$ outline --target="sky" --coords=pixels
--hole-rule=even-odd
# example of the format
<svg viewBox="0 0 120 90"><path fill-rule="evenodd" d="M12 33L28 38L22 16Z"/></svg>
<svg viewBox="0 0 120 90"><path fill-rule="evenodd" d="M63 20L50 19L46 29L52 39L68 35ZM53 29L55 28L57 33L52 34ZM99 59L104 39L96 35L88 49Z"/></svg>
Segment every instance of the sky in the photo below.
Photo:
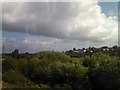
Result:
<svg viewBox="0 0 120 90"><path fill-rule="evenodd" d="M62 51L69 50L73 48L84 48L92 46L96 47L117 45L118 43L118 23L117 19L118 11L118 3L116 2L100 2L96 1L90 2L81 2L77 3L73 2L61 2L63 3L57 2L21 2L3 3L2 6L2 40L3 44L4 52L10 52L17 48L18 49L22 52L37 52L47 50Z"/></svg>

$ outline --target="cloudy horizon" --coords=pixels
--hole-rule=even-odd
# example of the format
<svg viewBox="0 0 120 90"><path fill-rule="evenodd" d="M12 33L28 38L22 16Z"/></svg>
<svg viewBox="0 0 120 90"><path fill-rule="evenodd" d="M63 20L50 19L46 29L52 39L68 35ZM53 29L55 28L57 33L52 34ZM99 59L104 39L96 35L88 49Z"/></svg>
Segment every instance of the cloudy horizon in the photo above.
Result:
<svg viewBox="0 0 120 90"><path fill-rule="evenodd" d="M5 49L5 52L10 52L14 49L17 48L22 52L36 52L40 51L49 50L62 51L71 49L75 47L76 48L80 48L92 46L97 47L103 46L105 45L110 46L117 45L118 43L118 31L117 10L118 8L117 3L100 3L96 0L97 1L89 2L81 2L77 3L73 2L25 2L19 2L3 3L2 14L2 28L3 45Z"/></svg>

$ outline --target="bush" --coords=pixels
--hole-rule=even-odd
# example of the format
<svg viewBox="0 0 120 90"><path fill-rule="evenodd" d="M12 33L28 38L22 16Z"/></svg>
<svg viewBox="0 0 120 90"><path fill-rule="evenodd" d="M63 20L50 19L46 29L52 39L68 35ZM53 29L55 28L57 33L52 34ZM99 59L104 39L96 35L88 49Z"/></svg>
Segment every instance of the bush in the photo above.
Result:
<svg viewBox="0 0 120 90"><path fill-rule="evenodd" d="M3 73L10 70L18 70L18 60L16 60L16 59L9 56L7 58L6 57L4 61L2 61L2 69Z"/></svg>
<svg viewBox="0 0 120 90"><path fill-rule="evenodd" d="M94 54L91 58L90 60L94 62L95 60L94 67L89 67L89 72L88 76L89 74L89 78L91 85L92 89L95 90L100 88L103 89L111 89L109 88L116 90L118 90L120 87L119 88L120 83L117 82L119 78L120 74L119 75L120 69L119 67L120 65L118 58L107 55L108 54L96 53L98 54Z"/></svg>
<svg viewBox="0 0 120 90"><path fill-rule="evenodd" d="M24 77L24 75L23 75L17 71L10 70L10 71L3 73L2 80L3 78L3 81L17 86L20 87L35 87L33 83L31 81Z"/></svg>
<svg viewBox="0 0 120 90"><path fill-rule="evenodd" d="M56 52L52 52L48 51L50 52L42 52L35 54L32 55L32 56L28 54L27 57L23 55L25 57L20 57L18 61L16 58L10 56L10 55L5 57L5 59L3 62L3 80L8 83L22 87L28 87L47 88L63 88L67 87L74 90L95 90L99 89L103 90L104 89L108 89L119 90L120 86L120 61L118 57L116 56L109 56L108 54L102 53L95 53L92 55L91 56L87 55L83 57L75 58L71 58L68 56L62 53Z"/></svg>

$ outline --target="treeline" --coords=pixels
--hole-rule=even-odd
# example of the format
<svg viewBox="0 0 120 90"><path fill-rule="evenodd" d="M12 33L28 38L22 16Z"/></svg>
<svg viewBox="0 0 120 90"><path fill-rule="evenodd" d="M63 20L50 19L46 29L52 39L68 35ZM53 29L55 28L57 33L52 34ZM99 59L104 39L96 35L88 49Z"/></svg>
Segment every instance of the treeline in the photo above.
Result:
<svg viewBox="0 0 120 90"><path fill-rule="evenodd" d="M109 54L100 52L93 53L90 57L90 55L86 55L83 57L74 58L74 57L71 58L67 53L67 55L63 53L50 51L46 51L34 54L28 54L30 53L23 54L19 54L17 50L10 54L3 54L2 68L3 78L2 76L3 82L3 88L47 88L51 89L58 88L74 90L103 90L105 89L120 90L120 60L118 56L110 56Z"/></svg>
<svg viewBox="0 0 120 90"><path fill-rule="evenodd" d="M120 47L116 45L115 45L112 47L105 46L97 48L93 47L86 48L78 49L74 48L71 50L65 51L65 54L67 54L71 56L72 57L78 57L76 58L81 57L82 57L86 55L89 55L90 56L95 53L101 52L107 54L111 56L120 56Z"/></svg>

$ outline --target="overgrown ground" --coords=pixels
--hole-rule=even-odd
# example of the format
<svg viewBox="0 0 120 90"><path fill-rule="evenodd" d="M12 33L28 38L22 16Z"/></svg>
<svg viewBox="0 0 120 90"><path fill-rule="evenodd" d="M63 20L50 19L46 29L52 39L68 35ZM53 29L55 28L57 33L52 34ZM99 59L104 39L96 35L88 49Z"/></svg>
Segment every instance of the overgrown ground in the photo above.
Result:
<svg viewBox="0 0 120 90"><path fill-rule="evenodd" d="M42 52L34 54L19 54L15 55L9 54L4 54L3 56L2 67L3 78L2 76L3 82L3 88L66 88L76 90L96 90L101 89L101 90L105 89L120 90L120 62L119 57L115 56L111 56L107 54L103 53L95 53L91 56L87 55L83 57L75 58L71 58L70 56L63 53L57 52L45 51L47 52Z"/></svg>

